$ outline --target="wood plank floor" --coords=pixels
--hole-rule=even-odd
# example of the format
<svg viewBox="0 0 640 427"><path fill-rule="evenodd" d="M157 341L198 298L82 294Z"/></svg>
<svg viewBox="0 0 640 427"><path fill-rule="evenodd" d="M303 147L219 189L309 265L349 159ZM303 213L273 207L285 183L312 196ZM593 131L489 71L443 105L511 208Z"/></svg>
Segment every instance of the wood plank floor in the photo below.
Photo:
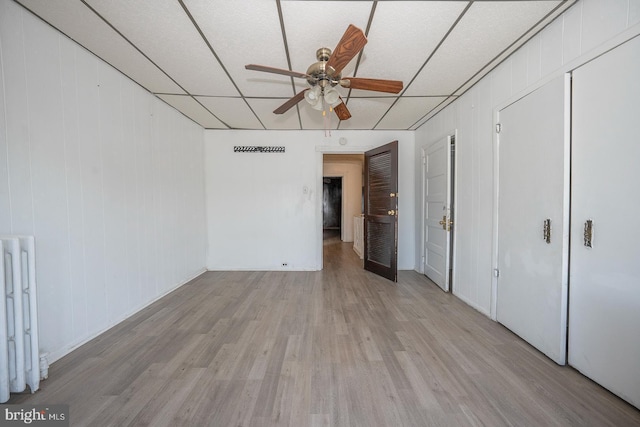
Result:
<svg viewBox="0 0 640 427"><path fill-rule="evenodd" d="M72 426L304 426L627 426L640 425L640 412L567 366L559 367L503 327L441 290L416 272L400 272L398 285L364 271L350 244L328 239L325 243L325 269L320 272L208 272L53 364L41 390L33 395L14 395L9 403L69 403Z"/></svg>

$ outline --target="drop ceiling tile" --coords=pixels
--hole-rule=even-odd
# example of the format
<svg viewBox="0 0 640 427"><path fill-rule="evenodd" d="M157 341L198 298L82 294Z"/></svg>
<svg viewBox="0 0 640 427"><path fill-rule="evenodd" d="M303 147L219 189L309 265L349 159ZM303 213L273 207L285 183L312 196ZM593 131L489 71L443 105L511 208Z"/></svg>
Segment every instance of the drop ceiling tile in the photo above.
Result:
<svg viewBox="0 0 640 427"><path fill-rule="evenodd" d="M412 126L431 110L436 107L446 99L446 97L402 97L392 108L374 129L408 129Z"/></svg>
<svg viewBox="0 0 640 427"><path fill-rule="evenodd" d="M333 50L350 24L354 25L365 31L371 10L373 2L369 1L281 1L284 24L292 67L294 71L306 72L308 67L317 61L315 55L317 50L322 47L327 47ZM357 56L343 69L343 75L352 75Z"/></svg>
<svg viewBox="0 0 640 427"><path fill-rule="evenodd" d="M405 93L412 96L440 95L452 93L475 75L477 71L489 64L505 49L526 32L559 4L557 1L481 1L473 4Z"/></svg>
<svg viewBox="0 0 640 427"><path fill-rule="evenodd" d="M237 96L238 92L178 2L173 0L133 1L107 2L99 0L86 0L93 8L162 69L191 94L196 95ZM216 7L212 2L211 7Z"/></svg>
<svg viewBox="0 0 640 427"><path fill-rule="evenodd" d="M361 62L357 71L358 77L400 80L407 86L464 9L468 2L434 1L425 2L411 1L378 2L368 37L368 42L363 51ZM394 96L396 95L365 91L352 91L355 96Z"/></svg>
<svg viewBox="0 0 640 427"><path fill-rule="evenodd" d="M364 129L368 130L373 129L376 124L387 111L396 98L383 97L373 98L352 98L348 100L347 106L352 115L350 119L340 122L340 130L357 129Z"/></svg>
<svg viewBox="0 0 640 427"><path fill-rule="evenodd" d="M240 98L216 97L195 97L200 102L210 111L214 114L222 121L232 128L239 129L265 129L244 100Z"/></svg>
<svg viewBox="0 0 640 427"><path fill-rule="evenodd" d="M540 51L540 40L542 35L549 27L549 23L562 25L562 20L551 23L557 17L563 13L567 9L574 4L575 0L566 0L561 5L531 28L525 36L518 39L514 39L510 47L504 50L483 68L478 70L475 75L456 91L454 95L459 96L471 87L477 83L488 73L508 58L519 49L525 45L530 39L533 44L538 43L538 48ZM537 32L544 28L542 33ZM537 34L533 37L530 37L534 34Z"/></svg>
<svg viewBox="0 0 640 427"><path fill-rule="evenodd" d="M247 70L243 67L247 64L258 64L284 69L288 67L276 2L259 0L243 0L241 8L233 1L185 0L186 5L218 56L244 96L279 97L292 96L292 90L290 77Z"/></svg>
<svg viewBox="0 0 640 427"><path fill-rule="evenodd" d="M175 83L87 7L77 0L56 0L55 2L47 0L20 0L19 2L63 33L90 51L151 92L160 93L185 93Z"/></svg>
<svg viewBox="0 0 640 427"><path fill-rule="evenodd" d="M205 128L212 129L226 129L229 128L219 120L191 97L186 95L172 95L162 94L157 96L197 123Z"/></svg>
<svg viewBox="0 0 640 427"><path fill-rule="evenodd" d="M277 107L285 102L288 98L276 99L268 99L248 98L247 100L266 128L267 129L300 129L300 122L298 116L297 109L294 107L283 114L274 114L273 112Z"/></svg>

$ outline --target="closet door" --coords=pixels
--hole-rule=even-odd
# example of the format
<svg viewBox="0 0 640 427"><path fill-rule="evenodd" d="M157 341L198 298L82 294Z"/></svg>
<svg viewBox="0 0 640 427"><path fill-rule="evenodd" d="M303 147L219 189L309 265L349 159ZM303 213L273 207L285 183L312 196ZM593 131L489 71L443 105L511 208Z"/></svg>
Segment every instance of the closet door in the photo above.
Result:
<svg viewBox="0 0 640 427"><path fill-rule="evenodd" d="M561 76L498 112L501 129L498 135L498 267L499 272L496 310L497 320L559 364L566 364L566 330L567 310L569 190L569 113L569 93L568 76Z"/></svg>
<svg viewBox="0 0 640 427"><path fill-rule="evenodd" d="M640 77L640 36L576 70L573 75L573 106L571 251L569 321L569 363L584 374L640 408Z"/></svg>

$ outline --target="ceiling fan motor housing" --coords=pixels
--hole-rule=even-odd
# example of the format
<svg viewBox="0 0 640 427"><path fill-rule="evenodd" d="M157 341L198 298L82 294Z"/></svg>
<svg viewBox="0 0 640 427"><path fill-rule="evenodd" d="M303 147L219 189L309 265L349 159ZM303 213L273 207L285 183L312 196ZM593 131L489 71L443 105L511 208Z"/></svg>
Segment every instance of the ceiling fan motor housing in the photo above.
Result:
<svg viewBox="0 0 640 427"><path fill-rule="evenodd" d="M332 52L330 48L323 47L316 51L317 62L313 64L307 69L307 73L310 77L306 79L312 87L319 85L322 89L329 85L332 87L337 85L341 77L341 73L336 73L336 70L332 66L327 66L327 62L330 57Z"/></svg>

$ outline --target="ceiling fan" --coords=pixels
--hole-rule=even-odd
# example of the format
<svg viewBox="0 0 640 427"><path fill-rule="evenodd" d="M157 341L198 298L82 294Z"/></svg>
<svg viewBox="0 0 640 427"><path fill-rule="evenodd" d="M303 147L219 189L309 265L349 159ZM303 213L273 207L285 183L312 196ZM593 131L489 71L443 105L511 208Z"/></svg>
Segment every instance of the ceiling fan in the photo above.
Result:
<svg viewBox="0 0 640 427"><path fill-rule="evenodd" d="M306 79L310 86L297 94L273 111L276 114L282 114L304 99L315 109L323 111L325 116L327 107L334 110L339 120L347 120L352 116L334 86L339 86L347 88L393 93L399 93L403 87L403 81L348 77L342 78L341 71L362 49L368 41L362 30L353 25L349 25L334 51L324 47L317 50L316 54L317 62L311 65L305 73L253 64L246 65L245 69L284 75Z"/></svg>

